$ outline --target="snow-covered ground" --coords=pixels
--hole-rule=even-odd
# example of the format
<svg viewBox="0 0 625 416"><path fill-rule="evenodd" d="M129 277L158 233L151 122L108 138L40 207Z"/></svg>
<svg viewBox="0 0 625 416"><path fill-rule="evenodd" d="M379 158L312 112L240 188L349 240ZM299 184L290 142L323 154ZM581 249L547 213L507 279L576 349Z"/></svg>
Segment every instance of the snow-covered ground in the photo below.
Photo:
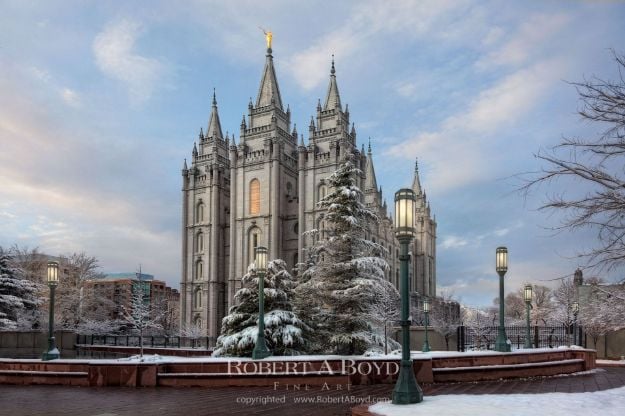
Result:
<svg viewBox="0 0 625 416"><path fill-rule="evenodd" d="M592 415L611 416L622 416L625 411L625 387L589 393L559 393L525 394L481 395L448 395L426 396L421 403L409 405L394 405L390 403L379 403L369 407L370 411L381 415L390 416L436 415L455 416L498 416L503 415L526 416L546 415L551 416Z"/></svg>
<svg viewBox="0 0 625 416"><path fill-rule="evenodd" d="M605 364L611 365L609 364L616 365L624 365L625 367L625 359L617 360L613 360L597 359L596 362L597 365L607 365Z"/></svg>

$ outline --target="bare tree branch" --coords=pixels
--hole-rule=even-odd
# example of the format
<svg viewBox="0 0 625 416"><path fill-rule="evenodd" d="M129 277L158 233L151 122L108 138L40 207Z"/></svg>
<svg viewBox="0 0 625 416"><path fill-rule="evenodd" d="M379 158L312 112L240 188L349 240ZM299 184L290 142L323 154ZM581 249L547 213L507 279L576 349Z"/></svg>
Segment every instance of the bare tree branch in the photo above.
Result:
<svg viewBox="0 0 625 416"><path fill-rule="evenodd" d="M529 172L519 175L523 183L518 189L527 196L530 192L541 186L557 182L569 185L566 192L547 196L546 200L539 209L552 212L560 212L564 214L560 224L550 228L556 232L589 229L596 233L597 241L594 247L577 255L586 260L586 267L612 270L625 265L625 168L625 81L623 74L625 67L625 57L611 51L619 71L619 80L609 81L597 77L569 83L577 89L581 105L578 114L584 119L604 127L597 137L583 138L563 138L562 142L547 151L541 150L533 156L543 162L543 168L536 172Z"/></svg>

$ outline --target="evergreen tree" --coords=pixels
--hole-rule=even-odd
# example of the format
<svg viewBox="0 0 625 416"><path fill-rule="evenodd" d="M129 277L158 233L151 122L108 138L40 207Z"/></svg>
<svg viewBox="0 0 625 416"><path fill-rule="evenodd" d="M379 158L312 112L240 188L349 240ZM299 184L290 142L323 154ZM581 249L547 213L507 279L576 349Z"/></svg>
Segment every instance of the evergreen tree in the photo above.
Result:
<svg viewBox="0 0 625 416"><path fill-rule="evenodd" d="M283 260L278 259L269 262L264 284L264 310L265 335L267 346L273 355L291 355L301 353L305 347L305 334L309 329L307 325L303 323L293 311L291 302L294 283ZM221 335L217 341L217 347L213 354L215 356L251 356L257 339L258 329L259 278L252 264L247 273L242 279L242 287L235 295L236 304L230 308L229 313L222 321Z"/></svg>
<svg viewBox="0 0 625 416"><path fill-rule="evenodd" d="M306 321L315 326L313 350L320 353L362 354L368 351L382 352L385 339L372 326L387 294L397 291L386 279L384 273L389 266L382 257L383 247L365 238L367 229L378 225L378 217L362 203L362 192L356 185L355 178L361 174L349 158L329 177L330 193L318 203L319 207L327 209L325 216L326 230L312 232L314 237L320 237L309 253L317 262L303 273L302 282L297 289L300 309L306 313Z"/></svg>
<svg viewBox="0 0 625 416"><path fill-rule="evenodd" d="M21 315L29 312L35 310L39 303L36 294L36 287L32 282L20 278L20 271L12 266L10 255L0 248L0 329L16 329Z"/></svg>

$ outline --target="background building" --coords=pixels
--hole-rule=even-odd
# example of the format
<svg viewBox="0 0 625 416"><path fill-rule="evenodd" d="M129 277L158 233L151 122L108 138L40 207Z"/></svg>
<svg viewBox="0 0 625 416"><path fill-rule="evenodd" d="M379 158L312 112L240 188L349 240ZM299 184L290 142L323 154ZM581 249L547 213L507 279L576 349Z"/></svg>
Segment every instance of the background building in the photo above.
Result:
<svg viewBox="0 0 625 416"><path fill-rule="evenodd" d="M221 322L241 285L240 280L253 260L254 248L260 245L268 246L271 259L282 258L293 269L306 255L306 249L313 241L302 233L312 229L325 230L324 212L315 204L328 193L326 180L349 154L362 172L358 180L366 205L377 213L380 219L379 225L371 227L368 237L384 246L390 268L386 277L398 286L399 274L399 246L394 236L392 222L381 188L377 184L371 146L358 148L356 129L350 118L348 105L342 106L333 60L325 100L317 102L316 115L310 120L307 145L291 123L290 107L284 107L273 63L272 49L268 47L260 84L255 102L249 101L247 115L241 119L239 144L235 143L235 137L223 136L215 94L206 133L202 128L193 147L190 167L185 160L182 172L182 234L181 322L183 327L198 326L209 336L218 336ZM427 296L436 296L436 222L431 216L429 204L421 187L417 165L414 171L413 188L419 198L416 206L417 236L410 250L413 258L410 274L411 291Z"/></svg>
<svg viewBox="0 0 625 416"><path fill-rule="evenodd" d="M136 291L143 291L145 301L150 303L154 309L163 313L162 323L166 333L172 334L177 333L179 322L180 294L178 290L167 286L164 281L155 280L153 275L141 273L111 273L97 279L88 280L85 285L86 297L92 296L99 299L106 299L110 302L109 319L113 320L120 319L123 315L123 309L132 310L131 301L132 294Z"/></svg>

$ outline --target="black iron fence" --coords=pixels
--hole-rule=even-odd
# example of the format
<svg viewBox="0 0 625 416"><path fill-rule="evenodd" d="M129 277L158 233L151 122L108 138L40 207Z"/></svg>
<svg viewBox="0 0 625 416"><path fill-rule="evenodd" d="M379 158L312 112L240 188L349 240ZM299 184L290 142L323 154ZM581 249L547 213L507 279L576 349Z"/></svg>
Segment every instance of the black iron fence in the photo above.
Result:
<svg viewBox="0 0 625 416"><path fill-rule="evenodd" d="M143 336L143 347L168 348L197 348L212 349L216 343L216 337L193 337L171 336ZM77 344L90 345L125 346L136 347L140 346L141 340L140 336L128 335L83 335L77 334Z"/></svg>
<svg viewBox="0 0 625 416"><path fill-rule="evenodd" d="M555 348L560 346L581 345L585 338L583 335L583 328L578 326L576 335L573 326L566 326L530 326L530 341L533 348ZM459 326L457 330L458 347L458 351L485 350L494 350L497 336L498 326L472 327L466 326ZM525 344L527 327L523 326L505 326L506 335L512 347L519 348L523 348Z"/></svg>

